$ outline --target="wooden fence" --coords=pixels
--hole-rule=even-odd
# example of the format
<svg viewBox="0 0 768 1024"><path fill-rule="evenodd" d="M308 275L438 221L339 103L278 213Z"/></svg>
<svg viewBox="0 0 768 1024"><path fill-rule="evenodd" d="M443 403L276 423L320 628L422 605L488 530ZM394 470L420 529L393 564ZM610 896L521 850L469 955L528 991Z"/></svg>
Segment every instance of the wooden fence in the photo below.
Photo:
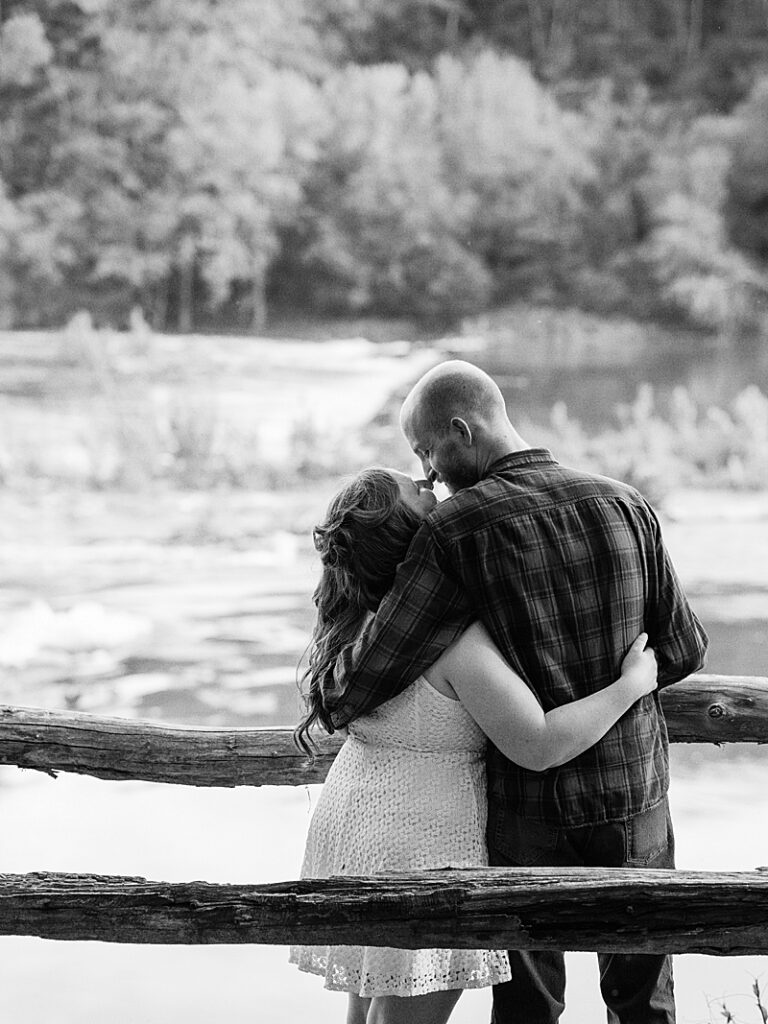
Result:
<svg viewBox="0 0 768 1024"><path fill-rule="evenodd" d="M429 946L657 952L698 952L722 955L768 953L768 868L736 873L627 869L514 869L485 868L249 885L151 882L138 878L51 874L0 875L0 934L140 943L361 943L416 948ZM0 763L48 773L73 772L114 780L139 780L200 786L301 785L323 781L342 740L326 738L313 765L294 749L290 729L218 729L169 726L75 713L0 706ZM660 692L671 741L691 743L768 742L768 679L699 675Z"/></svg>

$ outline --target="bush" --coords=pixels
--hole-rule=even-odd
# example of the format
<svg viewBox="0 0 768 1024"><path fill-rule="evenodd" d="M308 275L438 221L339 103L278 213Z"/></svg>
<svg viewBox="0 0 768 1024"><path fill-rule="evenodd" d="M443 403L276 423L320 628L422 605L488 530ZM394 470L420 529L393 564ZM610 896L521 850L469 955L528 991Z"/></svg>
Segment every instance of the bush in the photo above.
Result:
<svg viewBox="0 0 768 1024"><path fill-rule="evenodd" d="M721 487L739 490L760 490L768 487L768 398L753 385L742 391L731 404L730 411L714 407L700 409L685 388L676 388L666 415L657 409L654 392L650 385L644 383L638 390L635 401L617 410L618 426L594 435L587 435L579 423L569 417L565 405L560 403L554 407L549 423L543 426L531 425L526 429L553 449L561 461L624 481L637 488L652 502L659 503L677 487Z"/></svg>

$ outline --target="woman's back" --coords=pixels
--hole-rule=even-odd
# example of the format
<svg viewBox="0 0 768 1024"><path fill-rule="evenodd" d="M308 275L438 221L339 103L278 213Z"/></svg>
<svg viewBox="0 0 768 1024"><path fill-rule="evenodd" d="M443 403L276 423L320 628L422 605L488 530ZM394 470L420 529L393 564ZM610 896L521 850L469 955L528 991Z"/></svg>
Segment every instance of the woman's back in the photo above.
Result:
<svg viewBox="0 0 768 1024"><path fill-rule="evenodd" d="M447 697L430 684L424 677L420 677L413 685L369 714L360 717L349 725L349 736L372 747L378 746L403 748L414 752L456 755L463 761L468 753L474 756L484 754L487 738L458 700Z"/></svg>
<svg viewBox="0 0 768 1024"><path fill-rule="evenodd" d="M348 739L330 771L311 826L304 873L322 875L423 869L443 865L470 866L486 859L484 836L486 810L485 737L461 704L439 693L422 677L397 697L350 725Z"/></svg>
<svg viewBox="0 0 768 1024"><path fill-rule="evenodd" d="M440 693L421 677L398 696L350 725L348 738L329 773L310 826L302 877L326 877L330 875L367 875L395 871L416 871L444 867L475 867L487 864L485 833L487 809L484 753L487 740L461 703ZM507 960L503 952L484 950L397 950L380 947L295 947L290 958L303 969L325 976L326 986L365 995L418 995L433 991L486 985L509 978Z"/></svg>

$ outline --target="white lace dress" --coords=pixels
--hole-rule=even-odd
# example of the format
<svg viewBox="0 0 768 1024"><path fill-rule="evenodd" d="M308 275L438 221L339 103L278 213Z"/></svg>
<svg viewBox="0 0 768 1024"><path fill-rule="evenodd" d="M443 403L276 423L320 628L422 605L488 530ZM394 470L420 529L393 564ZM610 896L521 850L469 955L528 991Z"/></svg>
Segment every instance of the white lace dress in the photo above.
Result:
<svg viewBox="0 0 768 1024"><path fill-rule="evenodd" d="M369 874L448 867L474 867L488 864L485 837L487 810L484 754L486 738L460 703L439 693L422 677L398 696L350 725L348 738L330 770L310 825L301 877ZM326 988L369 997L379 995L413 996L448 989L485 987L511 978L506 952L496 950L402 949L355 946L292 946L289 959L302 970L324 976Z"/></svg>

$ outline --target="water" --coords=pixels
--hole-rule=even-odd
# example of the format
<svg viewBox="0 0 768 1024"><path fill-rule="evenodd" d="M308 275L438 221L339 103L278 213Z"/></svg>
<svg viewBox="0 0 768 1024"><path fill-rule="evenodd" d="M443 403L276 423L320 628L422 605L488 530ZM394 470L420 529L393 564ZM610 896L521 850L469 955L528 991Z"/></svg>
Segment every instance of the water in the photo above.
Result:
<svg viewBox="0 0 768 1024"><path fill-rule="evenodd" d="M307 535L333 488L331 484L288 495L172 493L135 495L38 492L0 494L0 697L5 702L195 724L292 725L297 715L296 666L311 628L311 595L318 569ZM263 882L296 877L316 789L203 790L62 776L57 781L7 767L0 770L0 872L41 870L140 875L155 879ZM262 947L145 947L0 938L0 1020L14 1024L191 1024L307 1021L329 1024L343 1020L344 997L322 992L318 981L288 968L285 949ZM768 675L768 499L762 495L677 495L664 522L665 535L682 579L712 638L709 671ZM768 863L767 751L757 748L673 748L672 802L681 868L745 870ZM586 418L600 404L631 400L641 378L662 388L686 382L701 400L718 400L750 379L725 366L720 382L710 374L720 355L674 363L662 357L624 373L587 366L549 373L510 373L505 386L533 412L566 395L571 413ZM740 1019L759 1019L747 1000L753 976L768 975L766 958L690 958L676 959L679 1019L687 1024L723 1019L706 998L723 996ZM566 1024L602 1021L593 956L571 955ZM488 993L465 994L453 1018L454 1024L488 1020Z"/></svg>
<svg viewBox="0 0 768 1024"><path fill-rule="evenodd" d="M295 719L294 667L311 622L309 597L317 569L311 550L298 534L290 542L265 532L244 551L225 543L167 545L155 501L142 513L135 499L120 511L104 496L91 511L102 540L78 518L80 534L70 528L66 546L48 518L49 572L32 576L29 559L41 560L34 540L5 554L3 595L8 606L28 611L26 630L5 611L6 659L2 695L8 701L189 722L286 725ZM62 776L57 781L9 768L0 770L0 800L3 808L0 871L21 873L33 870L136 874L155 879L263 882L297 876L315 789L203 790ZM0 1019L15 1024L163 1024L171 1020L202 1024L225 1017L230 1024L311 1020L324 1024L343 1020L343 997L322 992L318 981L289 968L283 947L147 947L0 938ZM752 496L735 505L731 496L710 496L703 517L701 500L682 497L665 529L672 556L713 639L709 669L726 673L765 673L768 660L765 620L768 613L768 532L760 503ZM673 749L673 803L680 867L744 871L768 862L767 751L754 747L697 747ZM681 1023L711 1020L705 997L726 996L733 1012L745 1011L752 978L768 968L764 958L718 959L679 957L676 970ZM593 956L570 955L569 1005L563 1024L602 1019ZM488 994L466 993L454 1015L454 1024L471 1024L488 1018ZM281 508L283 524L309 517L318 496ZM124 529L127 515L143 545L118 546L108 535ZM252 523L260 505L242 497L231 515ZM15 668L6 662L14 650L20 663L26 635L28 662ZM40 624L46 626L48 646L33 650Z"/></svg>
<svg viewBox="0 0 768 1024"><path fill-rule="evenodd" d="M736 396L749 386L755 386L768 395L768 350L751 347L738 348L682 333L658 336L649 331L646 337L622 353L619 341L610 338L572 363L564 360L555 343L543 344L533 354L520 343L511 346L502 339L474 360L495 377L503 391L511 417L538 423L547 423L552 406L565 401L569 414L589 430L597 430L616 423L616 407L633 402L641 385L649 384L653 387L659 409L665 412L674 388L683 387L702 410L714 406L728 408Z"/></svg>

